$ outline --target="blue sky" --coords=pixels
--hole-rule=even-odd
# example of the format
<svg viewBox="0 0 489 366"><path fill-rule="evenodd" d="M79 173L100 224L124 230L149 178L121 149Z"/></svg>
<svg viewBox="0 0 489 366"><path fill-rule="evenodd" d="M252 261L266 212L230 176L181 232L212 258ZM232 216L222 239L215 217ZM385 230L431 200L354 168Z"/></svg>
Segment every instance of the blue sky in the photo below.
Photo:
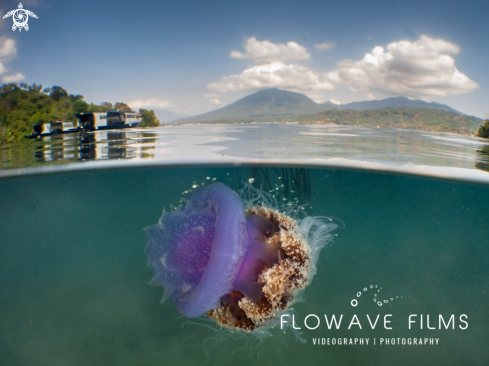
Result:
<svg viewBox="0 0 489 366"><path fill-rule="evenodd" d="M37 15L39 19L29 18L29 31L12 31L12 18L0 19L0 79L4 82L16 80L45 86L60 85L71 93L84 95L87 102L122 101L135 106L158 110L165 108L184 115L193 115L221 107L262 88L275 87L301 92L319 102L331 101L339 103L400 95L443 103L468 114L489 118L489 46L489 1L483 1L367 1L143 1L89 1L25 0L23 6ZM0 11L2 15L18 7L18 1L0 0Z"/></svg>

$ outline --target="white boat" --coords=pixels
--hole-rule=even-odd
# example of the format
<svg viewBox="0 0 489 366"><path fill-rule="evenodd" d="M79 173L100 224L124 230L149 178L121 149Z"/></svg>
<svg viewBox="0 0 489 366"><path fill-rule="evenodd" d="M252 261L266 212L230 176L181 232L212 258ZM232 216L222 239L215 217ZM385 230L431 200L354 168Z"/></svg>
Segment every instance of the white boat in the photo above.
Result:
<svg viewBox="0 0 489 366"><path fill-rule="evenodd" d="M95 112L81 113L77 115L80 128L86 130L118 129L121 128L136 127L140 125L142 121L142 116L134 111L110 111L105 113Z"/></svg>
<svg viewBox="0 0 489 366"><path fill-rule="evenodd" d="M28 137L48 136L54 134L59 134L75 132L79 129L74 126L73 122L65 121L56 121L58 122L44 123L37 124L33 126L34 132Z"/></svg>

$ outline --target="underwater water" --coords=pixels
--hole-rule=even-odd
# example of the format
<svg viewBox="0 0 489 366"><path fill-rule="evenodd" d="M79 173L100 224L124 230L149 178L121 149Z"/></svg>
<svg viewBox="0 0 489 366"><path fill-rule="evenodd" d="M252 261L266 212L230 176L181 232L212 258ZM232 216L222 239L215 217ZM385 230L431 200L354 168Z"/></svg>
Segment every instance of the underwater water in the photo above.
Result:
<svg viewBox="0 0 489 366"><path fill-rule="evenodd" d="M0 179L0 365L102 365L205 364L218 365L279 364L388 365L438 364L449 365L486 365L489 361L489 310L489 240L488 229L489 185L340 167L287 167L278 166L157 167L68 171L49 174L11 176ZM318 272L304 293L305 302L295 304L296 319L306 343L299 342L289 328L285 335L275 328L273 337L252 344L244 339L222 338L211 328L190 323L168 302L160 304L164 289L147 285L153 275L144 252L146 238L143 228L158 222L164 205L168 211L198 185L219 181L236 190L251 178L254 185L276 193L279 200L302 204L309 215L322 215L340 218L347 226L336 230L334 242L322 250L318 263ZM438 345L379 345L380 338L438 338ZM369 338L369 345L314 345L314 338ZM323 315L344 315L340 329L327 329ZM304 317L316 313L322 324L315 330L304 327ZM440 314L447 320L454 314L454 329L438 329ZM373 318L380 315L376 328L372 330L366 314ZM361 325L348 327L355 313ZM383 327L385 314L392 314L388 328ZM418 314L410 330L408 320L411 314ZM430 326L437 329L427 329L426 315L430 315ZM314 318L309 318L310 325L316 325ZM383 299L380 307L374 298ZM425 322L420 330L421 314Z"/></svg>

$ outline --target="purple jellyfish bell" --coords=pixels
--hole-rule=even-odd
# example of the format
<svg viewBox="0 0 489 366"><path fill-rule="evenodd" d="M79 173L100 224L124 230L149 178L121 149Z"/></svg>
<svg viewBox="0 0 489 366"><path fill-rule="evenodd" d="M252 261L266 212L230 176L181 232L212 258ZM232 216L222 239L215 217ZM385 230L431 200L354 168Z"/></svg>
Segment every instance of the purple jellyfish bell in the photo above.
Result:
<svg viewBox="0 0 489 366"><path fill-rule="evenodd" d="M170 297L181 314L189 318L198 317L215 308L220 307L220 297L232 291L234 282L248 249L248 239L243 205L239 196L226 186L219 182L197 189L188 199L184 207L180 206L175 212L164 213L157 224L145 228L148 242L145 252L149 260L148 265L154 267L155 274L150 284L161 285L165 288L163 302Z"/></svg>

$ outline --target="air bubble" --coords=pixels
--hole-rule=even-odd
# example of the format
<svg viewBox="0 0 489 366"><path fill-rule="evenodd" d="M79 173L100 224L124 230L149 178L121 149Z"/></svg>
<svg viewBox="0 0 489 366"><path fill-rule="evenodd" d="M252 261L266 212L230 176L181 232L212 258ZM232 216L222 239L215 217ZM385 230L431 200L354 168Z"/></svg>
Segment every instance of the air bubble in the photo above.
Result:
<svg viewBox="0 0 489 366"><path fill-rule="evenodd" d="M388 303L388 300L384 300L383 299L384 303Z"/></svg>
<svg viewBox="0 0 489 366"><path fill-rule="evenodd" d="M358 305L358 301L355 299L354 298L351 302L351 304L354 308L355 307Z"/></svg>
<svg viewBox="0 0 489 366"><path fill-rule="evenodd" d="M253 183L255 180L255 178L249 178L248 181L249 183Z"/></svg>
<svg viewBox="0 0 489 366"><path fill-rule="evenodd" d="M357 295L357 297L360 297L361 296L361 292L358 292Z"/></svg>
<svg viewBox="0 0 489 366"><path fill-rule="evenodd" d="M363 291L367 291L367 290L366 286L363 290Z"/></svg>
<svg viewBox="0 0 489 366"><path fill-rule="evenodd" d="M380 301L378 301L377 304L378 306L382 306L382 302Z"/></svg>
<svg viewBox="0 0 489 366"><path fill-rule="evenodd" d="M198 186L199 185L196 184L192 185L192 189L193 187L194 189L198 187Z"/></svg>

